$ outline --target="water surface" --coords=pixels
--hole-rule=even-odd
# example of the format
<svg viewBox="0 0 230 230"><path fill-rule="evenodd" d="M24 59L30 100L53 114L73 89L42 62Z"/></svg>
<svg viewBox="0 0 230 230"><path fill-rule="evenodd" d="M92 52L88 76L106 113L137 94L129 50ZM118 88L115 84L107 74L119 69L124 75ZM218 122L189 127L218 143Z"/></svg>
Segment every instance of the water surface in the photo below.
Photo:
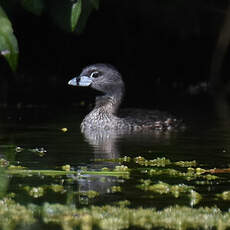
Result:
<svg viewBox="0 0 230 230"><path fill-rule="evenodd" d="M0 156L9 158L11 164L23 166L29 169L59 169L64 165L70 165L72 170L81 171L83 166L89 170L99 170L104 167L113 168L121 164L105 160L98 162L94 159L114 159L126 156L133 158L141 156L147 159L154 159L158 157L165 157L173 161L189 161L196 160L200 166L207 169L218 168L229 168L230 134L230 124L228 120L219 120L208 112L192 114L184 113L187 127L184 131L142 133L130 134L105 132L87 133L80 133L80 123L86 112L80 109L64 108L56 109L36 108L21 110L3 110L0 123ZM114 177L86 175L80 178L72 177L70 181L58 178L22 177L15 176L10 178L7 191L16 193L16 200L22 204L35 203L41 204L45 202L54 203L58 202L63 203L72 202L77 206L93 204L108 204L120 200L130 200L132 207L144 206L161 208L176 204L191 206L190 202L186 199L172 199L168 197L149 198L149 193L144 193L136 187L142 178L147 179L146 175L141 176L137 172L133 172L128 180ZM225 210L229 202L216 201L215 194L228 190L229 184L228 174L224 174L223 180L214 181L200 185L196 182L185 182L189 186L195 186L195 189L205 197L198 205L218 205ZM37 187L52 184L62 184L68 193L79 191L97 191L100 195L95 199L89 199L84 196L68 198L62 194L46 192L39 199L27 194L25 187ZM157 183L162 180L169 184L181 184L182 180L167 178L152 177L152 182ZM122 192L111 192L112 186L120 186ZM15 147L21 147L22 151L15 152ZM44 152L44 154L39 154L36 149ZM62 128L67 128L67 132L62 131Z"/></svg>

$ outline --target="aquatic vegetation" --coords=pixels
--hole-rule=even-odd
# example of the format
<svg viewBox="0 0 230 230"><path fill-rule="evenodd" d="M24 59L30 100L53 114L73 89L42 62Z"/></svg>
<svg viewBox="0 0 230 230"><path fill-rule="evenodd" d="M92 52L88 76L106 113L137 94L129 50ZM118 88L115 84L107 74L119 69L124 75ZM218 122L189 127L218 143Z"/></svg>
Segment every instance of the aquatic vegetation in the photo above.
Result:
<svg viewBox="0 0 230 230"><path fill-rule="evenodd" d="M47 203L43 206L42 217L45 223L54 223L62 226L63 230L73 229L77 227L90 230L95 228L103 230L110 230L127 229L134 227L145 229L159 228L172 229L178 229L182 230L187 229L210 229L215 228L220 230L230 227L230 212L223 212L219 209L215 207L209 208L198 208L198 209L181 206L172 206L159 211L153 208L138 208L136 209L124 207L119 207L107 205L102 207L92 206L88 208L81 209L77 209L58 204L49 204Z"/></svg>
<svg viewBox="0 0 230 230"><path fill-rule="evenodd" d="M115 166L115 167L114 171L119 172L129 172L129 168L128 167L124 165L119 165L121 166Z"/></svg>
<svg viewBox="0 0 230 230"><path fill-rule="evenodd" d="M2 192L2 200L0 200L0 229L13 230L23 225L29 226L36 221L40 222L45 226L51 224L57 225L64 230L80 229L87 230L97 229L100 230L114 230L138 228L143 229L161 228L168 229L218 229L220 230L230 228L230 211L225 212L215 206L215 202L219 197L218 202L226 203L230 198L230 191L224 191L218 194L213 194L209 201L213 202L213 207L193 208L198 204L203 205L207 198L205 195L205 189L212 188L213 185L230 180L222 177L220 178L213 174L219 170L200 168L196 161L172 161L164 157L147 160L141 156L134 158L128 157L124 157L116 159L98 159L97 162L114 162L114 168L103 167L97 170L93 170L86 167L82 167L77 171L69 163L49 170L33 170L17 165L16 166L7 161L8 165L3 162L2 170L0 175L9 178L15 177L20 181L36 177L40 184L23 184L17 187L23 192L23 197L28 196L33 201L40 204L28 204L24 206L13 200L18 200L18 195L9 191L9 193ZM168 207L161 207L145 208L141 207L142 203L135 207L132 202L135 197L139 195L138 199L154 203L156 199L169 199L175 201ZM52 202L46 198L51 194L61 198L64 203L47 203ZM111 199L110 205L102 205L101 201L104 197L116 197L115 201ZM99 190L93 188L95 181L95 188L102 187L107 184L104 194ZM25 221L23 215L14 216L14 208L25 215ZM179 202L184 204L190 205L190 207L175 205L174 204ZM143 203L143 207L149 207L147 203ZM99 206L95 205L99 201ZM1 220L8 220L8 226L6 221ZM45 203L40 202L42 199ZM130 188L129 192L126 188Z"/></svg>
<svg viewBox="0 0 230 230"><path fill-rule="evenodd" d="M10 166L6 169L11 170L13 171L14 170L24 170L27 168L19 165L15 165L11 164L12 165L8 165Z"/></svg>
<svg viewBox="0 0 230 230"><path fill-rule="evenodd" d="M61 131L65 133L66 132L69 130L66 128L61 128Z"/></svg>
<svg viewBox="0 0 230 230"><path fill-rule="evenodd" d="M142 173L146 173L151 176L167 176L186 179L187 181L199 179L210 180L214 180L218 179L218 177L214 175L209 174L214 172L212 170L199 168L200 167L194 168L197 166L197 162L195 160L191 161L182 161L172 162L171 160L164 157L161 158L157 157L156 159L152 159L148 160L143 157L140 156L133 159L134 162L139 165L143 166L145 167L140 169ZM187 168L187 172L183 170L175 169L175 167L183 168Z"/></svg>
<svg viewBox="0 0 230 230"><path fill-rule="evenodd" d="M15 152L18 153L20 153L27 150L28 151L36 154L40 156L44 156L47 152L47 150L43 147L38 148L38 147L30 149L26 149L19 146L16 146L15 148Z"/></svg>
<svg viewBox="0 0 230 230"><path fill-rule="evenodd" d="M168 159L164 157L162 158L157 158L152 160L148 160L143 157L139 156L139 157L134 158L135 163L136 163L143 166L149 166L164 167L168 165L171 165L171 161Z"/></svg>
<svg viewBox="0 0 230 230"><path fill-rule="evenodd" d="M182 171L171 168L166 168L162 169L156 168L145 168L147 169L142 169L141 173L146 173L151 176L168 176L178 178L182 178L188 181L199 179L210 180L214 180L218 179L218 177L214 175L209 174L205 174L206 172L206 170L201 170L200 167L198 170L194 168L187 168L187 172ZM201 172L202 171L202 174Z"/></svg>
<svg viewBox="0 0 230 230"><path fill-rule="evenodd" d="M197 163L194 159L193 161L180 161L173 163L177 166L182 167L187 167L185 168L192 167L196 167Z"/></svg>
<svg viewBox="0 0 230 230"><path fill-rule="evenodd" d="M190 190L190 194L188 196L190 199L190 206L192 207L198 204L202 199L202 198L201 194L200 194L194 190Z"/></svg>
<svg viewBox="0 0 230 230"><path fill-rule="evenodd" d="M99 171L88 171L87 169L78 171L70 170L70 165L61 166L63 170L36 170L26 169L25 167L19 166L10 165L5 172L10 175L27 177L34 176L49 176L53 177L62 176L73 175L77 176L86 175L95 175L108 176L123 177L128 178L129 174L129 170L127 166L116 166L114 170L110 170L106 168L103 168Z"/></svg>
<svg viewBox="0 0 230 230"><path fill-rule="evenodd" d="M103 206L90 206L92 207L78 209L72 206L66 205L45 203L44 205L40 206L30 205L27 207L21 205L10 199L0 200L0 228L12 230L21 225L28 226L35 222L36 218L40 218L46 224L55 224L61 226L63 230L70 230L79 227L82 229L90 230L95 228L103 230L109 230L128 229L134 227L145 229L159 228L172 229L179 229L183 230L188 229L217 229L222 230L230 227L230 212L223 212L216 207L207 208L191 208L183 206L171 206L161 210L157 210L153 208L129 208L121 202L121 206L113 206L109 205ZM126 204L130 202L125 202Z"/></svg>
<svg viewBox="0 0 230 230"><path fill-rule="evenodd" d="M225 191L220 194L217 194L217 197L219 197L223 199L224 200L230 200L230 191Z"/></svg>
<svg viewBox="0 0 230 230"><path fill-rule="evenodd" d="M9 166L9 161L5 160L7 159L1 158L0 159L0 167L5 167Z"/></svg>
<svg viewBox="0 0 230 230"><path fill-rule="evenodd" d="M164 194L171 194L175 197L177 198L179 197L181 193L187 193L194 189L194 187L185 185L186 184L170 185L161 181L157 182L159 183L152 184L151 180L147 179L149 180L141 180L141 184L139 185L137 185L137 187L145 191L151 191L155 193Z"/></svg>
<svg viewBox="0 0 230 230"><path fill-rule="evenodd" d="M25 188L24 186L24 190L28 192L29 195L35 198L38 198L43 196L44 194L44 188L39 186L40 187L33 187L31 188L30 186L26 186Z"/></svg>
<svg viewBox="0 0 230 230"><path fill-rule="evenodd" d="M143 180L143 178L140 182L142 183L136 186L138 188L144 191L151 192L153 193L149 195L149 198L154 198L154 194L167 195L171 195L175 198L180 198L178 197L184 196L188 197L190 200L190 205L193 206L197 204L201 201L202 197L199 193L194 190L195 188L192 186L190 186L183 184L170 185L170 184L160 181L157 183L153 184L151 180L147 179L148 180Z"/></svg>
<svg viewBox="0 0 230 230"><path fill-rule="evenodd" d="M121 186L112 186L109 191L112 193L121 192L122 190Z"/></svg>
<svg viewBox="0 0 230 230"><path fill-rule="evenodd" d="M50 189L56 193L63 193L67 191L65 190L63 185L57 184L53 184L49 186Z"/></svg>
<svg viewBox="0 0 230 230"><path fill-rule="evenodd" d="M127 166L123 165L117 165L119 166L115 166L114 170L113 168L112 170L105 167L98 171L88 171L87 168L84 172L84 170L82 170L78 173L81 175L86 175L84 174L91 175L95 175L108 176L121 177L127 179L129 178L130 174L130 170Z"/></svg>
<svg viewBox="0 0 230 230"><path fill-rule="evenodd" d="M62 194L66 192L66 191L63 185L56 184L52 184L50 185L45 185L37 187L32 187L28 185L23 187L23 191L24 189L29 195L30 196L36 198L38 198L44 196L45 192L48 190L50 190L56 193L60 193Z"/></svg>
<svg viewBox="0 0 230 230"><path fill-rule="evenodd" d="M105 159L97 158L93 161L98 162L112 162L123 163L127 162L126 163L131 161L133 159L131 157L125 156L123 157L117 158Z"/></svg>
<svg viewBox="0 0 230 230"><path fill-rule="evenodd" d="M75 193L82 196L86 196L90 199L92 199L100 195L99 194L99 193L93 190L90 190L86 191L82 191Z"/></svg>
<svg viewBox="0 0 230 230"><path fill-rule="evenodd" d="M137 164L144 166L161 167L171 166L186 167L186 168L191 167L195 167L197 166L197 162L195 160L191 161L182 161L172 162L170 159L163 157L162 158L158 157L154 159L151 159L149 160L141 156L140 156L133 158L127 156L123 156L125 157L110 159L95 159L96 162L111 162L124 163L128 163L132 161L136 163Z"/></svg>
<svg viewBox="0 0 230 230"><path fill-rule="evenodd" d="M35 222L35 218L32 210L30 210L24 206L17 203L11 199L9 199L5 198L5 199L0 200L0 227L1 229L10 230L16 229L20 227L27 226L32 224Z"/></svg>
<svg viewBox="0 0 230 230"><path fill-rule="evenodd" d="M52 170L34 170L17 168L13 167L14 168L9 168L6 170L6 174L12 175L14 176L23 177L40 176L48 176L53 177L62 176L71 175L75 175L78 173L75 171L70 171Z"/></svg>
<svg viewBox="0 0 230 230"><path fill-rule="evenodd" d="M43 157L47 152L47 150L42 147L41 148L37 148L29 149L28 151L35 153L40 156Z"/></svg>
<svg viewBox="0 0 230 230"><path fill-rule="evenodd" d="M70 171L71 170L71 166L69 165L64 165L60 168L62 168L62 170L66 171Z"/></svg>
<svg viewBox="0 0 230 230"><path fill-rule="evenodd" d="M151 180L147 179L149 180L141 180L141 184L136 186L139 188L146 191L150 191L161 194L165 194L172 193L175 197L179 197L180 193L185 193L194 189L194 187L185 185L184 184L174 185L170 185L161 181L155 184L152 184Z"/></svg>
<svg viewBox="0 0 230 230"><path fill-rule="evenodd" d="M35 153L36 154L40 156L44 156L47 152L47 150L43 147L39 148L37 148L27 149L29 152ZM26 150L26 149L22 148L23 147L17 146L15 148L15 152L18 153L20 153Z"/></svg>
<svg viewBox="0 0 230 230"><path fill-rule="evenodd" d="M16 152L19 153L23 151L24 149L21 147L17 146L15 149Z"/></svg>
<svg viewBox="0 0 230 230"><path fill-rule="evenodd" d="M114 202L114 205L121 207L126 207L130 205L132 203L128 200L120 200L122 201Z"/></svg>

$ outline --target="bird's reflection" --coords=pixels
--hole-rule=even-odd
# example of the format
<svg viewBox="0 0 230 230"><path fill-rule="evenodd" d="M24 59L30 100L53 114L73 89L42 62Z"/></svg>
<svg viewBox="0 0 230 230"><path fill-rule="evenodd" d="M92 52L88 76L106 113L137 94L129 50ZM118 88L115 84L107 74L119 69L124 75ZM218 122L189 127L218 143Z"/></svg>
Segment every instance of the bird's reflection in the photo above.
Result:
<svg viewBox="0 0 230 230"><path fill-rule="evenodd" d="M120 143L127 143L125 142L136 144L142 142L151 145L155 143L160 143L164 142L165 143L169 142L171 135L176 131L168 131L170 130L164 131L155 130L141 131L119 130L110 130L94 129L96 130L88 129L84 129L82 132L84 136L86 141L93 149L95 158L111 159L120 157L121 153L119 146Z"/></svg>
<svg viewBox="0 0 230 230"><path fill-rule="evenodd" d="M118 158L120 155L120 153L117 142L119 137L123 136L123 133L119 131L113 130L96 130L84 129L83 133L86 141L88 142L91 147L93 147L95 158L99 158L108 159Z"/></svg>
<svg viewBox="0 0 230 230"><path fill-rule="evenodd" d="M142 142L147 145L151 145L155 143L163 143L161 142L169 143L172 133L169 131L158 131L138 132L134 132L123 130L104 130L100 129L95 130L89 129L83 129L82 132L85 138L85 141L93 148L94 154L95 159L105 159L105 161L101 161L94 163L90 167L98 169L105 167L112 168L119 164L115 162L106 161L106 159L113 159L121 157L122 153L120 149L120 143L130 143L134 146L139 143ZM108 177L101 180L103 176L94 176L88 175L81 181L79 181L79 184L81 191L95 190L101 194L108 192L112 186L117 184L117 180L109 178Z"/></svg>

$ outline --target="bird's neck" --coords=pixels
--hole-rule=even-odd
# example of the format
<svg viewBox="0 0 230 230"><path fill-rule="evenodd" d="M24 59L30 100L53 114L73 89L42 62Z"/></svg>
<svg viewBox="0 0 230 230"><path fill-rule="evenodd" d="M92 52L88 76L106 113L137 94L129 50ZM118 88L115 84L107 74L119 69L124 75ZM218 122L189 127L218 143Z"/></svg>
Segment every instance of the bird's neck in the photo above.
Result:
<svg viewBox="0 0 230 230"><path fill-rule="evenodd" d="M114 92L106 94L105 95L96 97L95 109L103 110L105 112L110 114L116 115L118 109L122 100L123 96L123 89L119 89L121 90L115 90Z"/></svg>

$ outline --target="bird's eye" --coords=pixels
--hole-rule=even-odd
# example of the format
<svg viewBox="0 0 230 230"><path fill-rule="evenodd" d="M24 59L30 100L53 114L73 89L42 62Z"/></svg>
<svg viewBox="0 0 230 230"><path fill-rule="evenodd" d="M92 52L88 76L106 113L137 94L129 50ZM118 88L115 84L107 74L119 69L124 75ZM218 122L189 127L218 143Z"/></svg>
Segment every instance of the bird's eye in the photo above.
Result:
<svg viewBox="0 0 230 230"><path fill-rule="evenodd" d="M100 76L100 73L96 71L92 73L91 73L90 77L96 78Z"/></svg>

